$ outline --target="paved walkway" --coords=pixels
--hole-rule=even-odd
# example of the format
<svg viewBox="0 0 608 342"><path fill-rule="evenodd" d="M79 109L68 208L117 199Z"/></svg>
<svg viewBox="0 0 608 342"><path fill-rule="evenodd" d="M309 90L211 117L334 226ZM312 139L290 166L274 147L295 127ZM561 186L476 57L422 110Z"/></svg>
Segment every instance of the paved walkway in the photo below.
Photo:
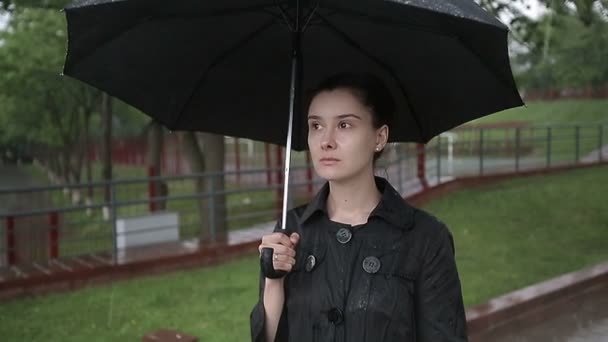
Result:
<svg viewBox="0 0 608 342"><path fill-rule="evenodd" d="M598 162L601 155L601 159L605 161L608 161L608 144L604 146L600 149L598 149L589 153L585 156L581 158L581 161L587 163Z"/></svg>
<svg viewBox="0 0 608 342"><path fill-rule="evenodd" d="M603 288L586 294L569 302L566 310L555 314L555 316L534 326L512 331L507 334L493 338L492 341L497 342L535 342L539 341L558 342L604 342L608 341L608 286L604 286Z"/></svg>

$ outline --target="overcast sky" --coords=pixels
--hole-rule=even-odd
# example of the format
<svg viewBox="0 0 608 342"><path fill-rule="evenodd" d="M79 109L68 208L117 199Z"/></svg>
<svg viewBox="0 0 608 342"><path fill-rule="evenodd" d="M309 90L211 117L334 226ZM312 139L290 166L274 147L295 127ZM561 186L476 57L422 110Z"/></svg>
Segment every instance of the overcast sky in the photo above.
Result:
<svg viewBox="0 0 608 342"><path fill-rule="evenodd" d="M0 12L0 30L1 30L5 28L8 16L7 14L1 14Z"/></svg>

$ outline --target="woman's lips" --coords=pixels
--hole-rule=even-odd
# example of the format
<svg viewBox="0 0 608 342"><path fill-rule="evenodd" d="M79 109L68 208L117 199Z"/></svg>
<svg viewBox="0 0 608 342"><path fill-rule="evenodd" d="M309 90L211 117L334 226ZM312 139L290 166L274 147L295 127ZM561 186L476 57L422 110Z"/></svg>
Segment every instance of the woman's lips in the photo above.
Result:
<svg viewBox="0 0 608 342"><path fill-rule="evenodd" d="M327 166L333 165L339 162L340 160L336 158L321 158L320 161L321 164Z"/></svg>

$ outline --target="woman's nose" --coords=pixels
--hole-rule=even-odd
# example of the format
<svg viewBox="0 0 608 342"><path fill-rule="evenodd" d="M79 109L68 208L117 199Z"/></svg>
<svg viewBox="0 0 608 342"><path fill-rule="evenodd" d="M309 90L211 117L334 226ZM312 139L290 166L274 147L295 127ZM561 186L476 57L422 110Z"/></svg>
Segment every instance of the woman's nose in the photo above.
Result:
<svg viewBox="0 0 608 342"><path fill-rule="evenodd" d="M324 132L321 143L321 148L324 150L330 150L335 148L336 146L335 140L334 131L330 129L329 129Z"/></svg>

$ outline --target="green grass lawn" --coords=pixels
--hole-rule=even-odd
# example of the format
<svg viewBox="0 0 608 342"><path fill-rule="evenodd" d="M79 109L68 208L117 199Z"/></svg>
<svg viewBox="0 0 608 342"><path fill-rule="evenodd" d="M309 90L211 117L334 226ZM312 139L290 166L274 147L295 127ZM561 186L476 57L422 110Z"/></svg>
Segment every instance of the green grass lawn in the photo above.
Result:
<svg viewBox="0 0 608 342"><path fill-rule="evenodd" d="M604 247L608 238L608 212L605 207L608 190L608 167L603 166L555 175L513 180L477 189L461 191L430 203L425 209L436 215L449 226L455 238L457 259L466 306L471 306L512 290L596 263L608 260L608 250ZM71 293L19 300L0 304L0 336L7 341L136 341L147 332L159 328L172 328L199 336L201 341L247 341L249 332L248 315L257 298L257 255L222 266L145 278L75 291Z"/></svg>
<svg viewBox="0 0 608 342"><path fill-rule="evenodd" d="M577 150L580 158L608 143L608 99L599 100L565 100L545 102L541 101L531 102L525 107L511 109L493 114L470 122L454 131L458 135L456 139L456 153L465 154L470 151L477 157L480 135L480 130L471 128L479 124L491 124L505 122L521 122L527 124L521 128L520 143L520 156L546 159L549 152L552 165L567 163L571 163L577 160ZM484 128L484 156L497 156L514 158L514 150L516 142L516 130L512 128ZM579 139L577 144L577 125Z"/></svg>
<svg viewBox="0 0 608 342"><path fill-rule="evenodd" d="M517 121L521 121L536 124L585 124L601 122L608 123L608 99L600 99L596 100L570 100L548 101L535 101L527 103L525 107L520 107L499 112L476 120L472 122L473 124Z"/></svg>
<svg viewBox="0 0 608 342"><path fill-rule="evenodd" d="M551 176L539 176L508 181L478 189L464 190L430 203L425 209L433 213L449 226L454 235L458 265L462 279L465 304L470 305L485 301L497 295L564 273L596 263L608 260L608 250L605 245L608 240L608 211L606 207L608 196L608 166L600 166L589 169L578 170Z"/></svg>

